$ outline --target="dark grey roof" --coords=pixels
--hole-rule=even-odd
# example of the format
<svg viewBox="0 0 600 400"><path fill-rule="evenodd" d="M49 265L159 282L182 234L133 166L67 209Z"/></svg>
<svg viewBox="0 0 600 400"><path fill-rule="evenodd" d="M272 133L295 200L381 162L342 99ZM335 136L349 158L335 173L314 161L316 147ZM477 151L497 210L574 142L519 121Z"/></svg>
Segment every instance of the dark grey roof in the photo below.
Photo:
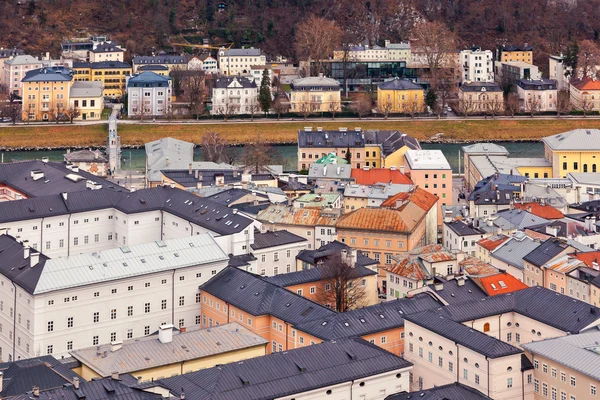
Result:
<svg viewBox="0 0 600 400"><path fill-rule="evenodd" d="M596 212L600 211L600 200L591 200L593 201L584 202L580 204L573 204L569 205L569 208L575 209L587 212Z"/></svg>
<svg viewBox="0 0 600 400"><path fill-rule="evenodd" d="M248 266L250 265L250 261L254 261L257 260L255 256L250 253L249 254L245 254L239 255L234 256L233 254L229 254L229 259L228 266L233 267L243 267Z"/></svg>
<svg viewBox="0 0 600 400"><path fill-rule="evenodd" d="M404 326L404 316L426 310L439 308L443 305L428 293L422 293L409 298L401 298L341 313L332 313L328 317L315 319L295 325L297 329L325 340L329 340L339 338L361 336L373 333L386 331Z"/></svg>
<svg viewBox="0 0 600 400"><path fill-rule="evenodd" d="M134 64L187 64L188 62L186 57L182 55L158 55L154 56L135 56L132 60Z"/></svg>
<svg viewBox="0 0 600 400"><path fill-rule="evenodd" d="M12 56L23 55L26 53L24 51L20 49L13 48L11 49L0 49L0 58L8 58Z"/></svg>
<svg viewBox="0 0 600 400"><path fill-rule="evenodd" d="M88 65L92 69L130 69L133 67L129 64L124 62L118 61L102 61L98 62L93 62Z"/></svg>
<svg viewBox="0 0 600 400"><path fill-rule="evenodd" d="M266 278L270 282L282 287L286 287L333 278L331 274L331 270L327 268L317 267L303 270L295 272L281 274ZM362 266L357 266L352 269L352 274L348 276L352 279L358 279L362 277L375 275L379 274L376 271Z"/></svg>
<svg viewBox="0 0 600 400"><path fill-rule="evenodd" d="M230 204L244 197L253 193L251 190L239 188L232 188L207 197L207 198L216 203L227 206L230 206ZM262 201L268 201L268 196L260 193L255 194L257 200Z"/></svg>
<svg viewBox="0 0 600 400"><path fill-rule="evenodd" d="M459 236L481 235L485 233L485 232L478 228L473 226L473 224L467 224L466 222L459 220L454 220L449 222L445 222L446 226Z"/></svg>
<svg viewBox="0 0 600 400"><path fill-rule="evenodd" d="M140 387L151 387L159 385L168 388L170 392L177 396L184 392L187 400L262 400L286 397L297 393L304 392L361 379L390 371L398 370L410 367L411 363L359 338L339 340L312 345L297 349L281 352L193 372L140 385Z"/></svg>
<svg viewBox="0 0 600 400"><path fill-rule="evenodd" d="M168 71L168 67L167 67L163 65L143 65L138 68L138 71Z"/></svg>
<svg viewBox="0 0 600 400"><path fill-rule="evenodd" d="M14 237L7 235L0 235L0 273L21 287L29 293L33 293L40 278L44 265L49 258L33 249L30 249L30 254L39 253L39 263L33 267L30 267L30 259L25 257L23 244L17 241Z"/></svg>
<svg viewBox="0 0 600 400"><path fill-rule="evenodd" d="M162 399L161 395L150 393L131 387L132 383L132 378L125 376L119 380L115 380L110 378L106 378L87 382L80 378L80 389L75 389L72 384L68 384L62 387L40 392L38 397L33 397L30 387L28 393L13 397L10 399L19 400L29 400L33 399L40 400L105 400L109 399L116 400L157 400Z"/></svg>
<svg viewBox="0 0 600 400"><path fill-rule="evenodd" d="M502 50L505 51L509 52L518 51L532 51L533 49L533 47L525 44L526 45L505 45Z"/></svg>
<svg viewBox="0 0 600 400"><path fill-rule="evenodd" d="M498 217L494 220L494 224L504 230L510 230L514 229L523 230L532 226L547 223L550 221L525 210L518 208L520 209L511 209L499 211L496 215Z"/></svg>
<svg viewBox="0 0 600 400"><path fill-rule="evenodd" d="M526 90L557 90L557 83L555 80L547 79L532 80L528 79L521 79L516 82L516 84Z"/></svg>
<svg viewBox="0 0 600 400"><path fill-rule="evenodd" d="M196 171L195 169L191 175L188 169L183 170L162 170L160 171L164 176L186 188L196 188L198 184L205 186L215 185L216 180L216 176L222 176L225 185L232 183L241 182L241 175L237 170L229 169L198 170L198 178L195 177Z"/></svg>
<svg viewBox="0 0 600 400"><path fill-rule="evenodd" d="M529 253L523 257L523 261L524 260L534 265L539 267L545 264L552 259L569 247L568 243L564 240L556 238L549 238Z"/></svg>
<svg viewBox="0 0 600 400"><path fill-rule="evenodd" d="M63 155L66 161L73 162L86 162L90 163L94 162L99 163L105 163L109 161L107 159L99 149L94 151L90 150L80 150L78 151L71 152Z"/></svg>
<svg viewBox="0 0 600 400"><path fill-rule="evenodd" d="M245 77L240 77L236 76L234 77L223 77L216 80L214 88L221 89L228 88L231 83L235 80L240 84L242 88L258 88L254 80L249 79Z"/></svg>
<svg viewBox="0 0 600 400"><path fill-rule="evenodd" d="M342 250L350 251L352 249L347 244L340 242L337 240L326 244L315 250L303 250L298 253L297 258L312 265L316 265L318 261L323 261L332 256L341 254ZM356 263L361 266L370 266L379 264L376 260L372 259L358 251Z"/></svg>
<svg viewBox="0 0 600 400"><path fill-rule="evenodd" d="M84 171L80 169L77 173L68 169L64 163L52 162L45 163L41 161L33 160L29 161L0 164L0 182L15 189L29 197L37 197L60 194L64 192L71 193L79 191L89 191L86 186L87 180L91 180L101 185L103 189L114 191L127 191L116 184ZM44 177L34 180L32 176L32 171L43 171ZM81 176L83 178L76 182L67 178L67 174L73 174Z"/></svg>
<svg viewBox="0 0 600 400"><path fill-rule="evenodd" d="M171 79L170 77L165 76L157 74L151 71L144 71L128 80L127 87L168 87Z"/></svg>
<svg viewBox="0 0 600 400"><path fill-rule="evenodd" d="M457 279L446 280L440 277L435 277L435 282L429 285L429 288L447 303L450 304L455 304L480 299L488 296L478 285L476 285L471 279L465 279L462 286L459 286ZM442 283L442 289L435 290L436 283Z"/></svg>
<svg viewBox="0 0 600 400"><path fill-rule="evenodd" d="M437 312L458 322L463 322L510 312L515 312L565 332L578 333L589 325L598 321L600 317L600 309L589 304L558 293L546 288L536 286L509 293L488 297L480 300L451 305L442 308Z"/></svg>
<svg viewBox="0 0 600 400"><path fill-rule="evenodd" d="M402 79L396 78L389 81L379 84L377 88L384 90L423 90L423 87L407 79Z"/></svg>
<svg viewBox="0 0 600 400"><path fill-rule="evenodd" d="M271 315L293 324L299 324L303 322L321 318L325 318L336 313L330 309L278 286L261 277L239 269L227 267L201 286L201 290L219 298L227 303L235 306L254 316Z"/></svg>
<svg viewBox="0 0 600 400"><path fill-rule="evenodd" d="M254 238L254 242L251 246L252 250L256 250L279 246L287 244L304 242L308 241L303 237L301 237L290 232L285 230L279 230L279 231L260 233L255 233Z"/></svg>
<svg viewBox="0 0 600 400"><path fill-rule="evenodd" d="M33 386L39 387L40 391L61 387L65 384L71 383L74 377L78 377L82 380L79 376L67 367L50 355L49 355L0 364L0 370L3 374L3 381L2 390L0 394L3 398L15 396L23 394L32 390Z"/></svg>
<svg viewBox="0 0 600 400"><path fill-rule="evenodd" d="M456 382L446 385L440 386L425 390L408 393L404 392L391 395L385 398L385 400L455 400L491 400L491 398L471 387Z"/></svg>
<svg viewBox="0 0 600 400"><path fill-rule="evenodd" d="M73 79L72 70L68 68L62 67L45 67L38 69L32 70L27 72L25 76L22 80L22 82L69 82Z"/></svg>
<svg viewBox="0 0 600 400"><path fill-rule="evenodd" d="M365 133L365 144L380 144L382 148L382 153L384 157L386 157L405 146L412 150L418 150L422 149L418 140L404 133L397 131L367 130Z"/></svg>
<svg viewBox="0 0 600 400"><path fill-rule="evenodd" d="M469 83L464 83L460 88L461 91L466 92L503 92L499 85L493 82L471 82Z"/></svg>
<svg viewBox="0 0 600 400"><path fill-rule="evenodd" d="M518 236L512 237L506 242L494 251L491 253L492 257L505 262L510 265L522 270L524 269L524 264L523 257L528 254L540 245L540 243L523 234L519 234Z"/></svg>
<svg viewBox="0 0 600 400"><path fill-rule="evenodd" d="M497 358L522 353L522 350L502 341L464 325L434 311L430 310L406 316L405 319L422 327L428 330L436 333L476 352L490 358ZM409 335L411 334L409 329Z"/></svg>
<svg viewBox="0 0 600 400"><path fill-rule="evenodd" d="M302 191L311 190L313 186L297 181L299 180L290 178L287 182L280 180L278 180L278 187L284 191Z"/></svg>
<svg viewBox="0 0 600 400"><path fill-rule="evenodd" d="M162 210L191 222L218 234L225 235L241 232L251 224L252 220L238 213L234 214L231 209L217 204L209 200L196 196L189 192L179 189L166 186L132 192L119 192L107 189L92 190L69 193L66 202L62 195L52 195L16 201L0 202L0 222L10 222L110 208L114 208L126 214L133 214L147 211Z"/></svg>
<svg viewBox="0 0 600 400"><path fill-rule="evenodd" d="M97 47L91 51L95 53L114 52L121 52L125 51L121 48L115 43L108 41L100 44L96 46Z"/></svg>

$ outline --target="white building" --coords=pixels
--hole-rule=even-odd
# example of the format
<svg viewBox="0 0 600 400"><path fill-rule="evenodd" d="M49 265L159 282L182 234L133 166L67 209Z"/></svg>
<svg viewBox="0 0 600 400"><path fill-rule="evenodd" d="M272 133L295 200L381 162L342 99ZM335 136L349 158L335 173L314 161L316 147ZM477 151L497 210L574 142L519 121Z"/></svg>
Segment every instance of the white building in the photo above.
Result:
<svg viewBox="0 0 600 400"><path fill-rule="evenodd" d="M581 203L596 200L600 200L600 173L568 173L566 177L572 181L577 193L577 199L574 203Z"/></svg>
<svg viewBox="0 0 600 400"><path fill-rule="evenodd" d="M569 88L569 78L564 74L570 73L572 69L564 64L564 57L561 55L549 55L549 79L557 81L557 90L565 90Z"/></svg>
<svg viewBox="0 0 600 400"><path fill-rule="evenodd" d="M247 114L252 112L252 107L256 114L260 109L258 99L258 88L255 82L245 77L230 77L228 78L221 78L216 81L212 93L212 100L211 115Z"/></svg>
<svg viewBox="0 0 600 400"><path fill-rule="evenodd" d="M27 72L43 67L42 62L36 58L28 55L18 55L5 60L3 65L3 69L0 82L8 93L13 93L19 96L22 96L22 86L21 82Z"/></svg>
<svg viewBox="0 0 600 400"><path fill-rule="evenodd" d="M247 49L232 49L226 50L225 48L221 48L218 54L219 74L234 76L232 75L245 74L249 74L251 66L266 66L266 56L261 53L260 49L251 48Z"/></svg>
<svg viewBox="0 0 600 400"><path fill-rule="evenodd" d="M522 79L516 82L517 93L519 98L520 108L526 112L539 112L556 111L557 107L557 85L556 81L547 79L531 80Z"/></svg>
<svg viewBox="0 0 600 400"><path fill-rule="evenodd" d="M181 328L200 325L199 286L226 267L228 257L209 233L199 235L118 248L62 258L51 259L8 235L0 236L2 250L0 272L0 322L3 327L0 337L1 360L12 360L50 354L67 357L68 351L110 342L117 347L123 340L149 335L165 324L173 324Z"/></svg>
<svg viewBox="0 0 600 400"><path fill-rule="evenodd" d="M462 50L460 53L460 62L462 70L462 82L494 82L493 61L493 54L491 50L483 50L475 47L469 50Z"/></svg>
<svg viewBox="0 0 600 400"><path fill-rule="evenodd" d="M207 73L214 74L218 73L218 64L217 59L213 57L209 54L203 54L199 56L194 56L189 59L187 66L187 70L203 70Z"/></svg>
<svg viewBox="0 0 600 400"><path fill-rule="evenodd" d="M128 103L128 115L142 117L158 117L167 115L171 109L172 82L170 77L159 75L149 70L129 79L127 83Z"/></svg>
<svg viewBox="0 0 600 400"><path fill-rule="evenodd" d="M308 242L305 238L294 234L285 230L273 231L260 233L256 232L254 236L254 242L251 246L253 256L256 258L255 268L252 271L252 265L245 270L263 276L273 276L286 273L296 272L296 256L302 251L307 249Z"/></svg>
<svg viewBox="0 0 600 400"><path fill-rule="evenodd" d="M367 44L363 45L356 45L348 46L344 49L336 49L333 56L334 60L344 60L345 57L349 61L402 61L409 62L411 57L411 50L410 43L406 42L395 43L391 43L390 40L385 40L385 45L382 47L377 45L371 46Z"/></svg>
<svg viewBox="0 0 600 400"><path fill-rule="evenodd" d="M443 244L446 249L450 250L461 251L472 256L475 256L477 251L477 242L485 237L490 236L482 230L464 222L459 220L455 220L443 223Z"/></svg>

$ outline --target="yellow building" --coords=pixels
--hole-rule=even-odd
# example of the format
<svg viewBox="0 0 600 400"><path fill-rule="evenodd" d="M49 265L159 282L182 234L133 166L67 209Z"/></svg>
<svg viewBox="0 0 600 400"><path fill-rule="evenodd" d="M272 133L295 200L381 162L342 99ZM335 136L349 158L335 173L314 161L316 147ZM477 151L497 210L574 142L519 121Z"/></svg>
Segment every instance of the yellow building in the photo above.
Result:
<svg viewBox="0 0 600 400"><path fill-rule="evenodd" d="M89 57L90 62L97 62L114 61L123 62L125 49L122 48L115 43L110 41L99 43L94 49L90 50Z"/></svg>
<svg viewBox="0 0 600 400"><path fill-rule="evenodd" d="M64 112L68 109L70 98L70 90L73 78L72 74L72 70L62 67L48 67L29 71L22 80L23 87L22 106L22 117L23 121L44 121L55 120Z"/></svg>
<svg viewBox="0 0 600 400"><path fill-rule="evenodd" d="M522 62L533 64L533 47L526 44L522 46L508 45L503 47L500 54L500 62L511 62L513 61Z"/></svg>
<svg viewBox="0 0 600 400"><path fill-rule="evenodd" d="M303 114L310 114L320 112L341 112L340 84L336 80L320 76L318 77L310 77L293 80L291 84L291 94L290 96L291 112Z"/></svg>
<svg viewBox="0 0 600 400"><path fill-rule="evenodd" d="M105 61L107 62L84 63L73 63L74 77L74 81L98 81L102 82L103 88L103 96L110 98L120 98L125 94L127 77L132 74L132 66L126 63L115 61Z"/></svg>
<svg viewBox="0 0 600 400"><path fill-rule="evenodd" d="M187 332L175 331L173 325L162 325L159 329L158 335L151 335L138 339L85 348L70 352L72 356L81 363L81 367L73 368L75 372L88 381L94 378L109 377L114 373L131 375L144 381L149 381L169 377L229 363L266 355L267 341L236 322L205 329Z"/></svg>
<svg viewBox="0 0 600 400"><path fill-rule="evenodd" d="M562 178L566 178L568 173L595 173L600 172L600 129L578 129L543 138L545 159L552 164L552 177Z"/></svg>
<svg viewBox="0 0 600 400"><path fill-rule="evenodd" d="M414 114L423 112L425 108L424 97L424 91L421 86L406 79L396 78L392 80L378 85L377 94L377 107L381 113L393 113Z"/></svg>

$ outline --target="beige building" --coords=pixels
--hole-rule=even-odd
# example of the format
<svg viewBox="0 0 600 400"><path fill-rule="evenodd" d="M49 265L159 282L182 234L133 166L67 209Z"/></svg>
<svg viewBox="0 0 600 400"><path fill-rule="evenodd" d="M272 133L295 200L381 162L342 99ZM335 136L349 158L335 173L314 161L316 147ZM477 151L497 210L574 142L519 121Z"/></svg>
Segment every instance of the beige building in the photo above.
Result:
<svg viewBox="0 0 600 400"><path fill-rule="evenodd" d="M123 62L124 58L124 54L125 50L115 43L110 41L106 41L98 44L89 52L90 62L116 61Z"/></svg>
<svg viewBox="0 0 600 400"><path fill-rule="evenodd" d="M590 332L525 344L521 346L530 354L534 367L534 391L536 400L549 399L563 399L570 400L595 399L599 397L600 383L600 333L597 329Z"/></svg>
<svg viewBox="0 0 600 400"><path fill-rule="evenodd" d="M129 374L143 381L150 381L183 374L228 363L265 355L268 341L235 322L229 324L188 332L174 331L174 326L169 324L160 326L156 334L133 340L114 342L105 345L89 347L70 352L72 356L82 364L74 370L87 381L94 378L109 377L114 373Z"/></svg>
<svg viewBox="0 0 600 400"><path fill-rule="evenodd" d="M291 84L291 93L290 98L291 108L291 112L312 114L318 112L340 112L341 108L340 85L336 80L321 76L317 77L310 77L293 80Z"/></svg>
<svg viewBox="0 0 600 400"><path fill-rule="evenodd" d="M101 120L102 112L104 106L103 95L103 84L99 81L81 81L77 82L73 82L70 91L69 107L78 111L74 120Z"/></svg>
<svg viewBox="0 0 600 400"><path fill-rule="evenodd" d="M536 112L541 112L556 111L557 107L557 85L556 81L547 79L531 80L523 79L516 82L517 94L518 94L520 109L525 112L531 113Z"/></svg>
<svg viewBox="0 0 600 400"><path fill-rule="evenodd" d="M70 90L73 78L72 70L61 67L51 67L29 71L22 81L23 87L22 119L25 121L35 121L39 120L46 121L57 119L59 114L69 107L70 103Z"/></svg>
<svg viewBox="0 0 600 400"><path fill-rule="evenodd" d="M600 110L600 81L590 77L584 77L586 78L571 81L569 85L569 90L571 97L571 103L574 108L578 110L592 111L596 111Z"/></svg>
<svg viewBox="0 0 600 400"><path fill-rule="evenodd" d="M504 104L503 91L496 83L490 82L472 82L463 84L458 90L459 106L459 112L464 115L490 113L501 114L504 110Z"/></svg>

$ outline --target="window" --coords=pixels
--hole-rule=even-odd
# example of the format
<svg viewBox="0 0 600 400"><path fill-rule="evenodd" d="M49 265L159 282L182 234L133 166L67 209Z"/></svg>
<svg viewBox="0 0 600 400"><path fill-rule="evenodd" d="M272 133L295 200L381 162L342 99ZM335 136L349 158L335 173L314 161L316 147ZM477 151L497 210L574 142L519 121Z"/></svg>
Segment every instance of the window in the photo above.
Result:
<svg viewBox="0 0 600 400"><path fill-rule="evenodd" d="M548 366L547 364L543 364L542 366L542 370L546 375L548 372Z"/></svg>
<svg viewBox="0 0 600 400"><path fill-rule="evenodd" d="M557 395L557 389L554 387L552 387L551 390L551 399L554 400L558 400Z"/></svg>
<svg viewBox="0 0 600 400"><path fill-rule="evenodd" d="M47 331L49 332L53 332L54 328L54 324L53 321L48 321L47 326Z"/></svg>
<svg viewBox="0 0 600 400"><path fill-rule="evenodd" d="M561 382L566 383L567 379L566 381L566 374L563 372L561 372Z"/></svg>
<svg viewBox="0 0 600 400"><path fill-rule="evenodd" d="M110 340L111 342L115 342L117 340L117 336L116 332L112 332L110 335Z"/></svg>
<svg viewBox="0 0 600 400"><path fill-rule="evenodd" d="M551 372L551 376L554 378L558 377L557 376L557 372L556 368L552 368Z"/></svg>
<svg viewBox="0 0 600 400"><path fill-rule="evenodd" d="M99 321L99 312L94 312L93 315L93 321L94 323L98 323Z"/></svg>
<svg viewBox="0 0 600 400"><path fill-rule="evenodd" d="M128 306L127 313L128 316L133 316L133 306Z"/></svg>
<svg viewBox="0 0 600 400"><path fill-rule="evenodd" d="M431 362L432 362L433 358L433 356L432 352L428 352L428 361Z"/></svg>
<svg viewBox="0 0 600 400"><path fill-rule="evenodd" d="M468 380L468 371L467 369L463 369L463 378L466 380Z"/></svg>
<svg viewBox="0 0 600 400"><path fill-rule="evenodd" d="M515 339L516 343L520 343L520 333L515 333Z"/></svg>
<svg viewBox="0 0 600 400"><path fill-rule="evenodd" d="M540 390L539 385L539 381L536 377L536 379L534 379L534 391L535 393L539 393Z"/></svg>
<svg viewBox="0 0 600 400"><path fill-rule="evenodd" d="M513 386L513 378L508 378L507 381L507 388L512 388Z"/></svg>
<svg viewBox="0 0 600 400"><path fill-rule="evenodd" d="M179 306L184 306L185 304L185 296L180 296L179 299Z"/></svg>
<svg viewBox="0 0 600 400"><path fill-rule="evenodd" d="M310 288L310 293L312 294L316 293L316 288L317 287L313 286L311 287Z"/></svg>
<svg viewBox="0 0 600 400"><path fill-rule="evenodd" d="M480 378L478 374L475 374L474 380L475 378L475 384L479 385L480 383Z"/></svg>
<svg viewBox="0 0 600 400"><path fill-rule="evenodd" d="M48 345L47 348L47 354L49 355L53 354L53 345Z"/></svg>
<svg viewBox="0 0 600 400"><path fill-rule="evenodd" d="M111 320L112 320L116 319L116 315L117 315L116 309L112 309L110 312L110 314Z"/></svg>
<svg viewBox="0 0 600 400"><path fill-rule="evenodd" d="M68 350L73 350L73 341L68 341L66 347L67 350L70 351Z"/></svg>
<svg viewBox="0 0 600 400"><path fill-rule="evenodd" d="M150 303L145 303L144 309L145 313L149 313L150 311Z"/></svg>
<svg viewBox="0 0 600 400"><path fill-rule="evenodd" d="M544 397L548 397L548 387L547 383L542 383L542 394Z"/></svg>
<svg viewBox="0 0 600 400"><path fill-rule="evenodd" d="M570 385L574 387L576 387L576 378L573 376L571 376L570 379Z"/></svg>
<svg viewBox="0 0 600 400"><path fill-rule="evenodd" d="M67 320L67 328L72 328L73 326L73 317L68 317Z"/></svg>
<svg viewBox="0 0 600 400"><path fill-rule="evenodd" d="M590 385L590 394L594 396L596 396L597 392L596 386L594 385Z"/></svg>
<svg viewBox="0 0 600 400"><path fill-rule="evenodd" d="M451 372L453 372L453 362L449 362L448 365L448 370Z"/></svg>
<svg viewBox="0 0 600 400"><path fill-rule="evenodd" d="M512 340L512 333L507 333L507 342L511 342Z"/></svg>
<svg viewBox="0 0 600 400"><path fill-rule="evenodd" d="M419 357L423 358L423 348L419 347L419 352L418 350Z"/></svg>

